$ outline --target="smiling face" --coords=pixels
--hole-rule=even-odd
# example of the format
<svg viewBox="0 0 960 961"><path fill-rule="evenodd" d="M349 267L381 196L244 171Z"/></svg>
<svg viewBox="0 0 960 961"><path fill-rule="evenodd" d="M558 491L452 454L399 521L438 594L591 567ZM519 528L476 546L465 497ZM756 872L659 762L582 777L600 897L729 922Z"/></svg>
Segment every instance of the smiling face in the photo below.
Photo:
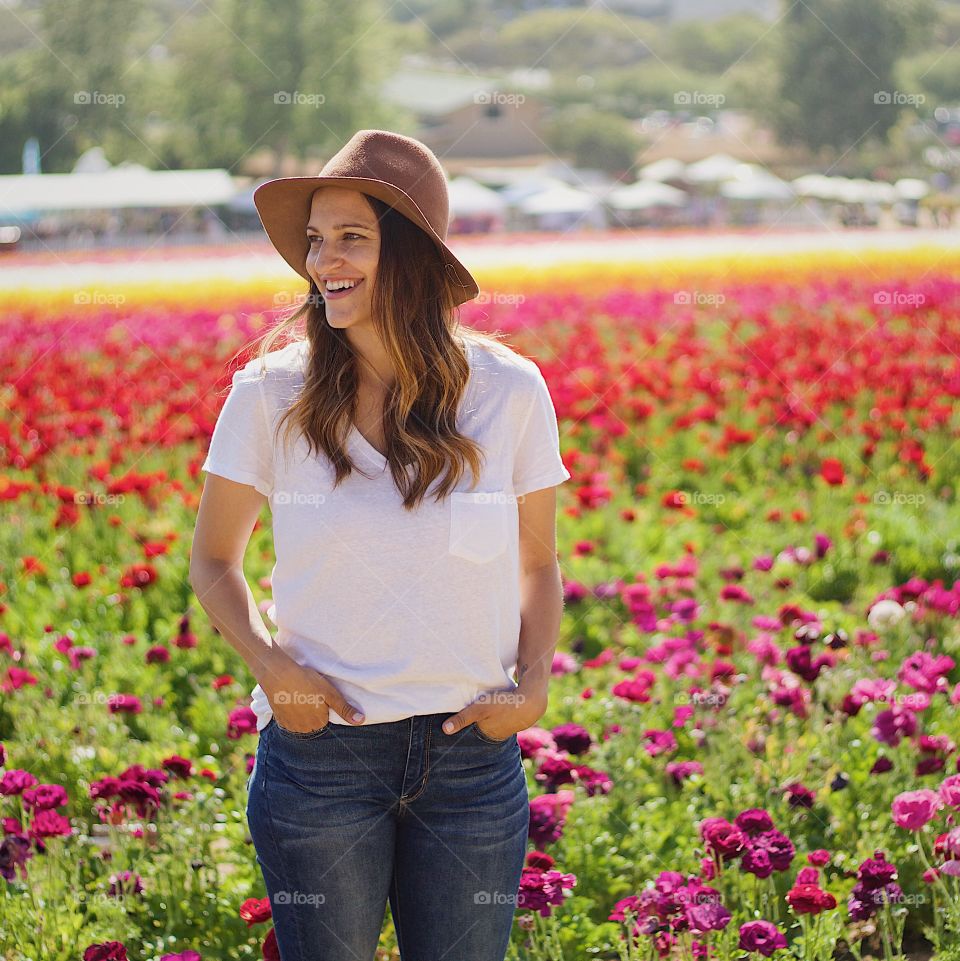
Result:
<svg viewBox="0 0 960 961"><path fill-rule="evenodd" d="M370 205L360 191L334 186L325 186L314 191L306 233L310 245L306 260L306 269L323 296L327 321L332 327L345 328L371 324L372 291L376 277L381 235L377 219ZM356 282L352 289L331 290L327 283L334 280L347 280Z"/></svg>

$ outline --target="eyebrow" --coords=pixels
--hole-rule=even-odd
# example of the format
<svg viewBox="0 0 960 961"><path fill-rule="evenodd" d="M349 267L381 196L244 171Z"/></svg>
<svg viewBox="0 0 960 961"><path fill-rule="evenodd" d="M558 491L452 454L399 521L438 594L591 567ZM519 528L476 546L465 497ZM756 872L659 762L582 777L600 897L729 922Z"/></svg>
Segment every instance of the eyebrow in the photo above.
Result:
<svg viewBox="0 0 960 961"><path fill-rule="evenodd" d="M361 223L345 223L341 224L332 225L334 230L339 230L348 228L359 227L359 228L372 231L374 229L372 225ZM305 231L312 231L317 232L317 228L309 224L308 224Z"/></svg>

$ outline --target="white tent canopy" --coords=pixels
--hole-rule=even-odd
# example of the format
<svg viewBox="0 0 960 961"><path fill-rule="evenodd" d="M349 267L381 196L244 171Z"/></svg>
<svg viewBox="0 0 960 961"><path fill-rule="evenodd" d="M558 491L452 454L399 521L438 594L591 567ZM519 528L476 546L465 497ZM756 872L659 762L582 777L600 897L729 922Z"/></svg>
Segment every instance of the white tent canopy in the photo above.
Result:
<svg viewBox="0 0 960 961"><path fill-rule="evenodd" d="M639 173L639 179L654 181L680 180L685 179L686 164L678 159L668 158L662 158L643 167Z"/></svg>
<svg viewBox="0 0 960 961"><path fill-rule="evenodd" d="M795 197L794 188L789 184L759 165L747 163L741 163L733 170L732 175L721 184L719 190L720 194L729 199L735 199L761 201L789 201Z"/></svg>
<svg viewBox="0 0 960 961"><path fill-rule="evenodd" d="M458 176L448 183L449 204L452 216L471 216L481 214L497 214L502 212L506 205L502 197L495 191L484 186L472 178L465 176Z"/></svg>
<svg viewBox="0 0 960 961"><path fill-rule="evenodd" d="M548 189L569 187L565 182L556 177L528 175L505 188L499 194L508 205L513 205Z"/></svg>
<svg viewBox="0 0 960 961"><path fill-rule="evenodd" d="M121 208L163 208L223 204L229 203L237 191L230 174L222 169L171 171L154 171L135 167L115 167L99 173L43 174L0 176L0 216L59 211L98 210Z"/></svg>
<svg viewBox="0 0 960 961"><path fill-rule="evenodd" d="M595 209L599 203L597 198L586 192L561 184L536 193L517 204L518 209L525 214L545 214L586 212Z"/></svg>
<svg viewBox="0 0 960 961"><path fill-rule="evenodd" d="M920 200L930 192L931 188L929 184L922 180L914 178L902 178L897 181L893 185L899 197L905 200Z"/></svg>
<svg viewBox="0 0 960 961"><path fill-rule="evenodd" d="M639 180L633 184L611 190L605 199L606 204L615 210L637 210L660 206L682 207L686 205L688 199L685 192L671 186L652 180Z"/></svg>
<svg viewBox="0 0 960 961"><path fill-rule="evenodd" d="M741 165L741 161L725 153L717 153L688 165L685 170L685 176L690 180L696 183L719 183L733 177L737 168Z"/></svg>

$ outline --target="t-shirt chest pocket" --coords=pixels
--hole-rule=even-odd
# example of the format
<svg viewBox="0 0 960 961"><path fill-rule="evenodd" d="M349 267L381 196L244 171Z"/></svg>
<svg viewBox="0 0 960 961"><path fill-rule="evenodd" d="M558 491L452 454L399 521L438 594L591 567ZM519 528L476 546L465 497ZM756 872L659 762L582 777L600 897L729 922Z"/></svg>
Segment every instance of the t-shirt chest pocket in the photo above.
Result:
<svg viewBox="0 0 960 961"><path fill-rule="evenodd" d="M512 513L508 495L503 491L485 492L454 492L449 496L450 515L449 554L477 563L487 563L496 559L506 550L509 538L509 520Z"/></svg>

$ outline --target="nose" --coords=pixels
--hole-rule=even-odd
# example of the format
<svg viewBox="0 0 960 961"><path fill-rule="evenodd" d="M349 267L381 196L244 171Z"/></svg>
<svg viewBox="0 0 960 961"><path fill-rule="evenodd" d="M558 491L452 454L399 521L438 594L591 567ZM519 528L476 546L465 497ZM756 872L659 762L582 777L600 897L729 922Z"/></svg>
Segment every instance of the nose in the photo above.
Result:
<svg viewBox="0 0 960 961"><path fill-rule="evenodd" d="M316 275L317 280L321 274L332 272L336 268L342 267L343 262L342 257L331 253L332 248L322 242L318 244L312 244L308 252L306 260L308 271Z"/></svg>

